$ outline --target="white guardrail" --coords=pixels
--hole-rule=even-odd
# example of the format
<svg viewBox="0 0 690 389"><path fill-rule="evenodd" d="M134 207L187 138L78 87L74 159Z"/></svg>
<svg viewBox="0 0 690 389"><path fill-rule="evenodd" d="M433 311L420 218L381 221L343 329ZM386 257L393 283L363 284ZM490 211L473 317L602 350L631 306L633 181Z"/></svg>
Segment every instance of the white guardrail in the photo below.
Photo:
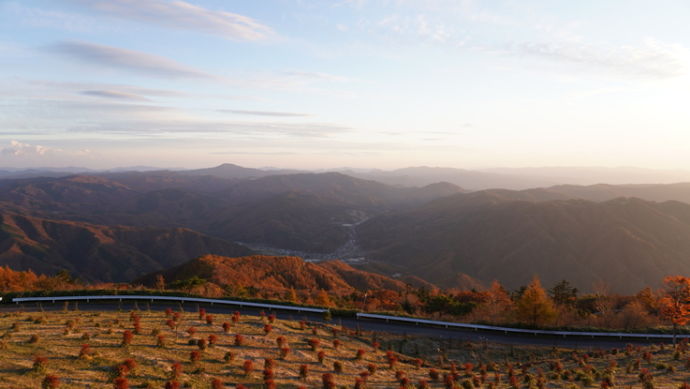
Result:
<svg viewBox="0 0 690 389"><path fill-rule="evenodd" d="M13 298L12 301L16 303L37 302L42 302L47 301L51 302L64 301L84 301L89 302L92 300L116 300L120 301L127 300L138 300L163 301L188 302L199 303L229 305L244 307L284 310L300 312L323 313L328 309L284 305L257 303L242 301L218 299L212 299L189 297L167 296L126 295L94 295L92 296L66 296L44 297L27 297Z"/></svg>
<svg viewBox="0 0 690 389"><path fill-rule="evenodd" d="M568 331L539 330L514 328L495 326L470 324L422 319L394 316L376 314L358 313L356 315L358 319L365 319L384 320L387 322L403 322L418 325L422 325L449 328L456 328L489 331L502 332L505 334L520 334L556 336L566 337L570 336L589 337L593 338L600 337L634 338L647 339L672 339L674 335L668 334L652 334L632 333L610 332L590 332ZM685 338L690 337L690 335L678 335L677 338Z"/></svg>
<svg viewBox="0 0 690 389"><path fill-rule="evenodd" d="M452 322L377 314L357 313L355 318L360 319L381 320L387 322L398 322L435 327L462 329L467 330L501 332L505 334L511 334L572 337L572 336L593 338L602 337L608 338L667 339L673 339L673 334L648 334L638 333L604 332L557 331L549 330L537 330ZM278 310L315 313L325 313L327 309L274 304L269 304L232 300L199 298L191 297L164 296L128 295L94 295L92 296L66 296L44 297L21 297L11 299L15 303L43 302L74 301L109 300L138 300L186 302L227 305ZM690 338L690 335L677 335L678 338Z"/></svg>

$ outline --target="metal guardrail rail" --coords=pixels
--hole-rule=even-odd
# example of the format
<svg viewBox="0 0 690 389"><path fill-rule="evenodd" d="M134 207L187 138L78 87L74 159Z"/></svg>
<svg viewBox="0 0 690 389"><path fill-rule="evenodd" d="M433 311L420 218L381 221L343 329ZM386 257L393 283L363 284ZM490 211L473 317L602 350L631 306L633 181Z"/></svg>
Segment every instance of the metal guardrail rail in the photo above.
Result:
<svg viewBox="0 0 690 389"><path fill-rule="evenodd" d="M525 329L506 327L430 320L388 315L361 313L356 313L356 319L382 320L388 322L400 322L423 326L463 329L467 330L501 332L505 334L513 334L543 336L606 338L655 339L672 339L675 335L667 334L655 334L608 332L587 332ZM244 301L171 296L127 295L93 295L91 296L65 296L43 297L21 297L11 299L15 304L33 302L84 301L89 302L93 300L137 300L185 302L228 305L276 310L283 310L324 314L328 309L274 304L257 303ZM690 334L677 335L677 338L690 338Z"/></svg>
<svg viewBox="0 0 690 389"><path fill-rule="evenodd" d="M524 329L506 327L460 323L441 321L375 314L357 313L355 317L365 319L384 320L387 322L402 322L420 325L449 328L457 328L487 331L502 332L505 334L512 334L568 337L569 336L588 337L595 338L600 337L617 338L621 339L626 338L649 339L672 339L674 336L670 334L649 334L633 333L611 332L591 332L542 330ZM678 335L677 338L690 338L690 335Z"/></svg>
<svg viewBox="0 0 690 389"><path fill-rule="evenodd" d="M189 297L167 296L137 295L94 295L90 296L65 296L43 297L21 297L11 299L15 303L37 302L78 301L84 301L89 302L92 300L119 300L117 301L130 300L167 301L201 303L210 304L230 305L244 307L260 308L276 310L284 310L300 312L319 313L324 313L328 309L272 304L257 303L242 301L218 299L212 299Z"/></svg>

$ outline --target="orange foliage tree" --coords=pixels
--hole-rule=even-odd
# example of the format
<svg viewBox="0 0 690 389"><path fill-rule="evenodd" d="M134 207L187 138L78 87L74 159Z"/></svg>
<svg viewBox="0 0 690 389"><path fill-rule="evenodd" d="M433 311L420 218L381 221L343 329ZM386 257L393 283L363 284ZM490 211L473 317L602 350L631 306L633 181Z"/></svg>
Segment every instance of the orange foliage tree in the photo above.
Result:
<svg viewBox="0 0 690 389"><path fill-rule="evenodd" d="M669 276L664 279L665 288L663 296L659 302L661 316L673 324L674 332L674 343L675 345L677 327L686 325L690 319L690 278L678 275L676 276Z"/></svg>
<svg viewBox="0 0 690 389"><path fill-rule="evenodd" d="M553 303L542 286L538 277L534 277L532 281L527 287L516 303L516 313L518 320L536 326L550 324L557 314Z"/></svg>

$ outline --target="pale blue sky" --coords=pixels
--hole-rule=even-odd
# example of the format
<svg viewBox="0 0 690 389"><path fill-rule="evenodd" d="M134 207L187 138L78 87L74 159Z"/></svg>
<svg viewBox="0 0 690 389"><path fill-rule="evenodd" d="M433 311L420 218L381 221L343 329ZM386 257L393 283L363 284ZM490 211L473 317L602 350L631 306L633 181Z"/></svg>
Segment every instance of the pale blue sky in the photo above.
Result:
<svg viewBox="0 0 690 389"><path fill-rule="evenodd" d="M0 166L84 166L100 168L137 165L196 167L232 162L248 166L319 168L346 166L387 168L422 165L474 168L504 166L634 166L658 168L690 168L690 2L685 1L371 0L216 0L196 1L140 0L0 0Z"/></svg>

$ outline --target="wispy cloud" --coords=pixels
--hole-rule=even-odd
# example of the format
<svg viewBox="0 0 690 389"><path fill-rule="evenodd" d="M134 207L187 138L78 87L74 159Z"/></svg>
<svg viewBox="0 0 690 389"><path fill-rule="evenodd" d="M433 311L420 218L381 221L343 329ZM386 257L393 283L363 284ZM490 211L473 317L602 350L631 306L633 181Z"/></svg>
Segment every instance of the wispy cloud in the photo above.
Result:
<svg viewBox="0 0 690 389"><path fill-rule="evenodd" d="M255 41L265 39L275 35L274 31L269 27L248 16L225 11L207 9L184 1L144 0L62 0L73 4L77 4L92 11L127 20L132 20L174 29L200 32L223 37L227 39Z"/></svg>
<svg viewBox="0 0 690 389"><path fill-rule="evenodd" d="M268 111L244 110L223 109L218 112L229 113L239 115L255 116L274 117L307 117L312 115L301 113L284 112Z"/></svg>
<svg viewBox="0 0 690 389"><path fill-rule="evenodd" d="M50 147L42 145L22 142L17 140L12 140L7 144L0 148L0 160L11 161L19 161L23 162L30 161L49 160L57 158L89 157L92 156L92 151L87 148L73 149L67 150L56 147Z"/></svg>
<svg viewBox="0 0 690 389"><path fill-rule="evenodd" d="M445 43L451 40L456 34L454 30L445 24L437 20L431 21L428 16L423 14L413 15L407 15L393 14L385 17L378 22L377 25L398 35L414 37L419 39L441 43Z"/></svg>
<svg viewBox="0 0 690 389"><path fill-rule="evenodd" d="M170 59L137 51L102 45L84 42L69 41L54 44L48 47L48 50L85 63L144 74L164 78L213 78L214 76L186 66Z"/></svg>
<svg viewBox="0 0 690 389"><path fill-rule="evenodd" d="M98 97L102 98L119 100L136 101L150 101L150 100L142 96L130 93L112 90L87 90L79 92L84 95Z"/></svg>
<svg viewBox="0 0 690 389"><path fill-rule="evenodd" d="M635 46L603 47L576 42L542 43L531 42L511 44L507 50L510 54L529 57L533 57L585 66L591 69L596 69L608 71L627 76L662 78L676 77L687 73L690 62L690 50L682 45L664 43L648 38L639 45Z"/></svg>
<svg viewBox="0 0 690 389"><path fill-rule="evenodd" d="M26 143L21 142L16 140L11 140L9 144L1 149L0 150L0 154L7 156L15 157L30 156L42 156L48 153L51 149L47 147L39 145L34 145Z"/></svg>
<svg viewBox="0 0 690 389"><path fill-rule="evenodd" d="M296 152L280 151L273 151L275 152L267 151L219 151L217 152L211 152L210 155L261 155L265 156L267 155L271 156L272 155L276 156L285 155L296 155L300 154Z"/></svg>
<svg viewBox="0 0 690 389"><path fill-rule="evenodd" d="M108 122L86 123L71 127L68 131L72 133L97 134L113 134L139 136L145 136L173 134L181 135L188 134L195 136L203 134L221 134L238 136L261 137L272 137L323 138L350 131L350 128L336 124L324 123L297 123L267 122L217 121L211 121L191 118L172 121L164 118L151 118L147 120L138 120L134 121L126 120Z"/></svg>
<svg viewBox="0 0 690 389"><path fill-rule="evenodd" d="M304 82L309 81L315 81L338 82L347 82L351 80L346 77L341 76L327 73L317 72L293 71L285 71L280 74L288 79L292 79L296 81L300 81Z"/></svg>

